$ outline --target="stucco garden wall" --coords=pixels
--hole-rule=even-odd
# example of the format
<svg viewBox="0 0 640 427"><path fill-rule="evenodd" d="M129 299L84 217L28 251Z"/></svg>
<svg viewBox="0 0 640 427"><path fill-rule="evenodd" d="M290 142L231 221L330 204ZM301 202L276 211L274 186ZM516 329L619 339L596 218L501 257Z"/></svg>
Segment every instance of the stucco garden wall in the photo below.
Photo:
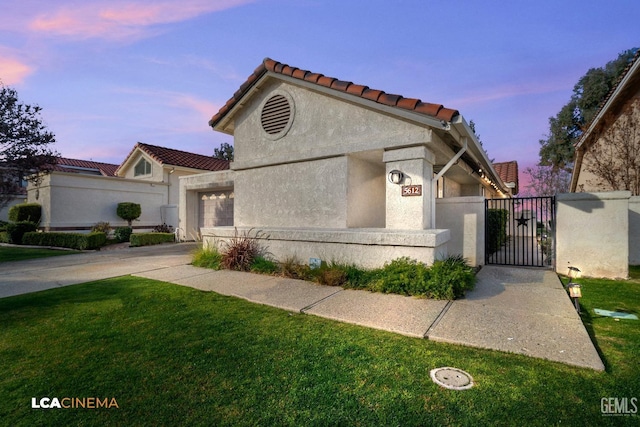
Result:
<svg viewBox="0 0 640 427"><path fill-rule="evenodd" d="M640 196L634 196L629 199L629 263L632 265L640 265Z"/></svg>
<svg viewBox="0 0 640 427"><path fill-rule="evenodd" d="M567 274L569 265L580 269L583 276L615 278L628 278L630 230L630 191L617 191L615 192L589 193L570 193L557 195L556 268L557 272Z"/></svg>
<svg viewBox="0 0 640 427"><path fill-rule="evenodd" d="M449 229L451 238L448 244L448 251L450 255L459 254L468 260L470 264L475 266L484 264L485 234L484 197L470 197L441 198L436 200L436 225L438 229Z"/></svg>
<svg viewBox="0 0 640 427"><path fill-rule="evenodd" d="M293 256L300 262L307 264L312 257L328 262L352 263L365 268L380 267L394 259L406 256L431 265L435 259L445 258L448 254L447 245L450 239L450 230L390 231L378 229L296 229L262 228L250 231L247 227L238 227L237 232L241 234L249 232L249 236L255 236L258 231L262 239L261 244L275 260L282 261ZM203 243L205 247L224 248L224 242L233 237L237 230L232 227L202 228Z"/></svg>
<svg viewBox="0 0 640 427"><path fill-rule="evenodd" d="M41 227L52 230L77 230L88 229L97 222L106 221L113 226L124 226L128 224L116 215L117 204L121 202L132 202L141 204L142 213L139 221L132 223L135 228L153 227L167 220L178 219L174 212L177 207L166 204L168 185L160 182L153 182L68 173L56 173L46 176L38 189L30 186L28 190L28 201L40 203L43 208Z"/></svg>

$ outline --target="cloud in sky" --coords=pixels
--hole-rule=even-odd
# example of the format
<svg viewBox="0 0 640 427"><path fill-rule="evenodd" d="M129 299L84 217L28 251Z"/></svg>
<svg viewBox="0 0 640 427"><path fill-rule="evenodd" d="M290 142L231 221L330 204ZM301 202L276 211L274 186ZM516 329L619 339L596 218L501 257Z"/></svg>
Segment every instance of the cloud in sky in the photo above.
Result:
<svg viewBox="0 0 640 427"><path fill-rule="evenodd" d="M130 41L154 35L159 30L155 26L178 22L194 18L201 15L220 11L250 3L256 0L185 0L180 2L170 1L106 1L102 0L97 2L66 3L61 6L56 2L47 2L42 5L46 10L29 17L25 27L37 34L62 36L81 40L86 39L97 38L115 41Z"/></svg>
<svg viewBox="0 0 640 427"><path fill-rule="evenodd" d="M23 82L26 77L33 73L34 68L19 58L15 55L13 55L11 51L0 46L0 77L5 85L14 85Z"/></svg>

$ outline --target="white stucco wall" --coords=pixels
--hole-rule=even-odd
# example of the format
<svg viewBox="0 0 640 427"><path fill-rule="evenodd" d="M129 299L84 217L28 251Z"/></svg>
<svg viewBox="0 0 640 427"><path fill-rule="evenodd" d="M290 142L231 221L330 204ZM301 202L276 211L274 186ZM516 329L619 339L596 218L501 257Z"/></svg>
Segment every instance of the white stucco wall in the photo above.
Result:
<svg viewBox="0 0 640 427"><path fill-rule="evenodd" d="M629 199L629 264L634 265L640 265L640 196L634 196Z"/></svg>
<svg viewBox="0 0 640 427"><path fill-rule="evenodd" d="M347 228L369 228L374 227L385 228L385 206L386 202L385 193L385 167L382 161L382 154L380 150L378 162L366 160L354 155L348 157L347 215Z"/></svg>
<svg viewBox="0 0 640 427"><path fill-rule="evenodd" d="M234 221L236 226L259 227L302 227L325 228L347 228L347 200L348 160L346 156L332 158L264 167L247 170L235 171L235 192Z"/></svg>
<svg viewBox="0 0 640 427"><path fill-rule="evenodd" d="M39 191L30 186L28 192L28 202L37 202L43 206L43 215L41 226L47 228L59 228L68 229L90 227L99 221L107 221L113 226L126 226L126 222L119 218L116 213L117 204L121 202L129 202L140 203L142 210L140 220L133 223L133 227L152 227L162 223L162 216L161 207L166 205L168 184L158 182L154 183L143 181L118 178L56 172L46 176L40 186Z"/></svg>
<svg viewBox="0 0 640 427"><path fill-rule="evenodd" d="M380 229L310 229L306 228L294 229L262 228L249 232L248 227L240 227L237 231L241 235L248 232L251 237L256 236L256 231L260 232L260 245L269 252L271 258L280 261L293 257L302 263L308 263L310 258L318 258L326 262L336 262L353 264L367 268L380 267L394 259L406 256L431 265L435 259L443 259L448 255L449 230L391 231ZM202 228L203 241L206 248L210 246L224 250L225 241L234 236L236 231L233 227Z"/></svg>
<svg viewBox="0 0 640 427"><path fill-rule="evenodd" d="M577 267L582 271L582 275L592 277L623 278L628 277L629 251L629 207L630 191L617 191L615 192L589 193L570 193L557 195L556 266L557 273L567 274L569 266Z"/></svg>
<svg viewBox="0 0 640 427"><path fill-rule="evenodd" d="M440 229L449 229L451 238L448 244L448 251L450 255L459 254L468 260L471 265L483 265L485 260L485 238L484 197L459 197L439 199L436 202L436 226Z"/></svg>

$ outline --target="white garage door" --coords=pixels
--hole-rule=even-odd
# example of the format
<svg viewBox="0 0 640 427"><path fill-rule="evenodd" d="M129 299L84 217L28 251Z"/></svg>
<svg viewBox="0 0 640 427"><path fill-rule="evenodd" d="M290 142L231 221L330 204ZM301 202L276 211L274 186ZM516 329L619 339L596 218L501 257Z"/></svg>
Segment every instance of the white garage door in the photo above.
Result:
<svg viewBox="0 0 640 427"><path fill-rule="evenodd" d="M220 191L203 193L199 193L199 228L220 226L233 226L233 207L234 195L232 190Z"/></svg>

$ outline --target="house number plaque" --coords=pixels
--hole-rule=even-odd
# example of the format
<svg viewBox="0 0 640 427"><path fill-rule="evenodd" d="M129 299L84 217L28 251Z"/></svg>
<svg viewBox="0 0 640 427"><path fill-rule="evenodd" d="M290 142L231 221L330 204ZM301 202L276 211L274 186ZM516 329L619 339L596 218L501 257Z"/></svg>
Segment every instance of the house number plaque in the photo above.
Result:
<svg viewBox="0 0 640 427"><path fill-rule="evenodd" d="M407 186L402 186L402 195L403 197L414 196L422 196L422 185L405 185Z"/></svg>

